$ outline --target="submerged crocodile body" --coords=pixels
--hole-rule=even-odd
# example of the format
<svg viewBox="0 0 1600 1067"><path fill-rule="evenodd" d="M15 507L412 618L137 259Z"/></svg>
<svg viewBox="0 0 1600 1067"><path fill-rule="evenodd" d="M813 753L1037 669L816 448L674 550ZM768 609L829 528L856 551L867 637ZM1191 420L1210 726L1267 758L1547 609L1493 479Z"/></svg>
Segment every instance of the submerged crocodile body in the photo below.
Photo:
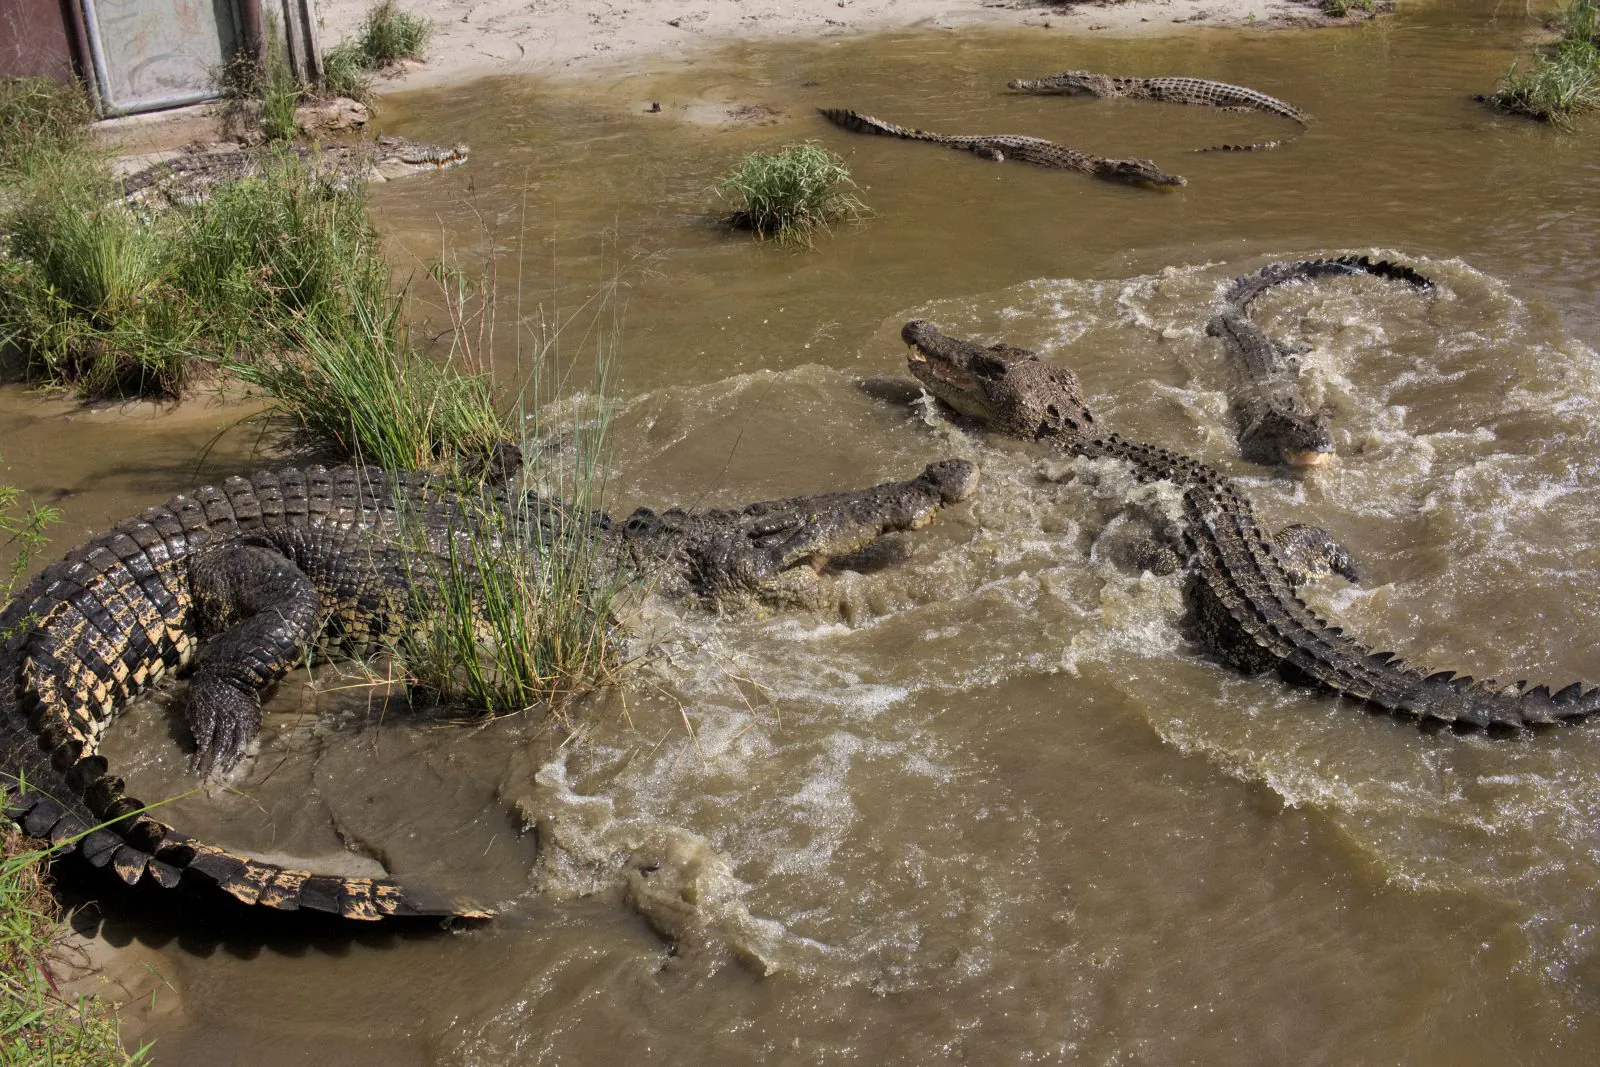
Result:
<svg viewBox="0 0 1600 1067"><path fill-rule="evenodd" d="M1271 339L1248 317L1249 306L1259 295L1276 286L1321 278L1362 274L1399 282L1421 290L1433 289L1433 282L1411 268L1362 256L1343 257L1270 264L1252 274L1235 279L1224 297L1224 307L1207 323L1207 333L1222 340L1236 379L1229 403L1243 457L1255 462L1305 468L1325 465L1332 459L1334 444L1323 413L1312 409L1303 394L1294 352Z"/></svg>
<svg viewBox="0 0 1600 1067"><path fill-rule="evenodd" d="M1091 95L1103 98L1132 98L1241 111L1254 110L1287 118L1305 127L1311 122L1308 114L1289 103L1247 87L1191 77L1158 77L1146 78L1113 76L1084 71L1066 71L1039 79L1017 79L1007 83L1010 89L1037 94ZM1276 148L1282 144L1281 139L1266 142L1217 145L1197 151L1244 151Z"/></svg>
<svg viewBox="0 0 1600 1067"><path fill-rule="evenodd" d="M464 495L425 475L369 469L309 467L235 478L169 500L117 525L42 571L0 616L0 781L9 814L30 834L75 849L93 866L109 867L125 882L174 886L193 871L240 901L283 910L312 909L359 920L401 915L483 915L470 906L429 898L385 879L339 877L286 868L193 839L144 812L96 750L105 728L128 703L163 677L191 667L188 716L202 772L225 771L241 757L260 725L260 695L297 663L314 641L346 649L372 646L429 610L428 556L460 559L462 538L524 537L539 546L561 524L602 542L602 565L668 572L683 590L713 599L785 590L796 575L815 577L819 562L929 521L942 505L970 495L978 478L972 464L956 460L931 465L917 478L863 490L766 502L737 511L637 513L620 523L504 491Z"/></svg>
<svg viewBox="0 0 1600 1067"><path fill-rule="evenodd" d="M259 177L274 160L289 155L307 163L332 187L342 189L364 182L381 181L457 166L466 162L470 153L466 144L443 146L412 142L401 137L385 136L370 142L332 143L310 147L256 148L227 144L204 150L187 152L137 170L122 179L122 202L134 207L194 204L206 199L217 186L248 177Z"/></svg>
<svg viewBox="0 0 1600 1067"><path fill-rule="evenodd" d="M1010 159L1051 168L1079 171L1104 180L1158 189L1171 188L1186 185L1186 179L1165 172L1150 159L1112 159L1093 156L1044 139L1017 135L946 135L897 125L848 109L819 109L821 114L835 124L855 132L888 136L933 143L975 154L998 162Z"/></svg>
<svg viewBox="0 0 1600 1067"><path fill-rule="evenodd" d="M1141 482L1169 481L1181 490L1190 600L1195 620L1206 642L1233 666L1251 672L1275 671L1288 680L1418 719L1486 729L1512 729L1568 721L1600 711L1600 690L1575 683L1553 694L1547 687L1428 672L1370 648L1322 618L1300 599L1276 549L1260 529L1249 501L1225 476L1195 459L1100 430L1083 400L1075 374L1043 363L1033 352L1005 345L985 346L946 336L922 321L911 321L902 336L912 348L908 369L940 401L1004 434L1041 442L1070 455L1125 461Z"/></svg>

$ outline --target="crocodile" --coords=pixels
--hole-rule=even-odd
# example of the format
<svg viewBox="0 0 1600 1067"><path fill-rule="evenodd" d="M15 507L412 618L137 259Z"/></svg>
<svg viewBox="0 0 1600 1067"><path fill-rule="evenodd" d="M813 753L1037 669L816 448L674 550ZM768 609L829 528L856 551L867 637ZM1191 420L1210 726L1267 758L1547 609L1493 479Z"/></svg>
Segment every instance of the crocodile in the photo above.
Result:
<svg viewBox="0 0 1600 1067"><path fill-rule="evenodd" d="M383 181L465 164L471 151L462 143L447 146L419 143L395 136L384 136L370 142L330 143L312 146L252 147L228 143L187 151L136 170L122 178L122 202L131 207L162 207L172 205L191 205L205 200L217 186L246 177L259 177L273 161L291 156L312 166L320 178L334 188L343 189L362 182Z"/></svg>
<svg viewBox="0 0 1600 1067"><path fill-rule="evenodd" d="M1271 339L1248 317L1249 306L1260 294L1280 285L1329 277L1363 274L1403 283L1419 290L1432 290L1433 282L1410 267L1361 255L1268 264L1255 273L1235 279L1225 294L1222 309L1208 322L1206 332L1222 340L1237 380L1229 403L1243 457L1266 465L1283 464L1299 468L1324 466L1331 461L1335 447L1322 412L1313 410L1303 395L1293 351Z"/></svg>
<svg viewBox="0 0 1600 1067"><path fill-rule="evenodd" d="M814 579L826 558L851 552L893 531L916 528L976 488L977 470L964 460L931 464L916 478L860 490L763 502L738 510L637 512L619 522L505 488L465 494L428 475L350 467L289 469L234 478L178 496L119 523L43 570L0 614L0 801L26 832L133 883L176 887L191 872L238 901L281 910L310 909L364 921L399 915L482 916L487 912L381 878L352 878L287 868L198 840L154 818L97 752L104 730L136 696L181 670L191 675L186 717L197 747L196 767L211 778L236 765L261 724L260 697L317 641L331 650L371 648L429 610L428 556L461 559L460 540L490 530L496 537L527 537L537 548L562 529L600 540L603 565L671 574L682 590L710 601L773 590L787 598L798 576Z"/></svg>
<svg viewBox="0 0 1600 1067"><path fill-rule="evenodd" d="M1003 344L987 346L945 335L924 321L913 320L904 326L901 338L910 346L909 371L935 398L995 432L1041 443L1068 455L1124 461L1141 483L1170 482L1181 492L1187 597L1199 635L1227 664L1249 673L1275 672L1289 682L1350 699L1424 723L1435 722L1497 736L1520 734L1527 728L1570 721L1600 712L1600 689L1575 682L1557 692L1519 680L1510 684L1421 669L1387 652L1376 651L1322 617L1301 599L1277 549L1262 532L1249 499L1224 475L1194 458L1102 430L1086 405L1075 373L1045 363L1036 353Z"/></svg>
<svg viewBox="0 0 1600 1067"><path fill-rule="evenodd" d="M1079 171L1104 180L1157 189L1167 189L1186 185L1186 179L1167 173L1149 159L1115 159L1096 157L1044 139L1017 135L947 135L896 125L852 110L825 108L818 111L834 124L855 132L882 135L929 142L972 153L998 162L1011 159L1051 168Z"/></svg>
<svg viewBox="0 0 1600 1067"><path fill-rule="evenodd" d="M1287 118L1307 128L1311 117L1294 105L1247 87L1192 77L1125 77L1073 70L1037 79L1014 79L1007 84L1010 89L1036 94L1091 95L1103 98L1125 97L1240 111L1259 111ZM1279 147L1284 141L1276 140L1244 144L1222 144L1195 151L1241 151L1264 150Z"/></svg>

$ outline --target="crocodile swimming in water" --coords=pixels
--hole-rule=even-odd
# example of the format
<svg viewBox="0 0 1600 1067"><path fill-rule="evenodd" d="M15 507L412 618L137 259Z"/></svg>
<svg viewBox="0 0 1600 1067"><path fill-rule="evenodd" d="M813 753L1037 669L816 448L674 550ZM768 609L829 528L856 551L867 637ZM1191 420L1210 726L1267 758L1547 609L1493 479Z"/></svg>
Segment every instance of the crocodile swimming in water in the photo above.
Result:
<svg viewBox="0 0 1600 1067"><path fill-rule="evenodd" d="M285 675L315 641L337 648L371 647L428 610L427 554L443 559L492 519L504 520L488 528L544 544L561 528L600 540L606 565L661 574L683 591L713 601L767 594L789 600L828 558L848 554L890 532L915 528L976 489L977 469L960 459L930 465L918 478L867 489L758 503L740 510L637 512L619 523L598 514L575 515L547 501L502 490L464 495L427 476L369 468L304 468L238 477L173 498L115 526L42 571L0 616L0 782L9 814L29 834L75 850L131 885L142 880L171 888L192 871L238 900L282 910L313 909L359 920L408 915L483 916L481 909L428 897L384 879L342 877L286 868L190 838L145 812L97 750L103 731L129 702L164 676L192 667L186 716L197 746L197 768L208 776L227 771L240 759L261 724L260 694Z"/></svg>
<svg viewBox="0 0 1600 1067"><path fill-rule="evenodd" d="M1207 323L1206 332L1222 340L1236 381L1229 400L1242 455L1255 462L1303 468L1327 465L1334 453L1334 444L1322 412L1313 410L1303 395L1294 353L1269 337L1248 317L1249 306L1259 295L1277 286L1313 279L1362 274L1400 282L1421 290L1432 290L1433 282L1412 268L1363 256L1342 257L1269 264L1255 273L1235 279L1224 296L1224 307Z"/></svg>
<svg viewBox="0 0 1600 1067"><path fill-rule="evenodd" d="M996 432L1042 443L1069 455L1123 461L1141 483L1168 481L1181 490L1189 601L1196 626L1207 644L1231 665L1251 673L1274 671L1289 681L1373 705L1399 715L1498 732L1567 721L1600 712L1600 690L1575 683L1557 692L1520 681L1509 684L1417 669L1386 652L1376 652L1324 619L1300 599L1275 547L1259 527L1250 501L1222 474L1195 459L1101 430L1084 402L1075 373L1045 364L1034 352L1001 344L988 347L944 335L926 323L915 319L905 325L901 337L912 348L908 369L935 398Z"/></svg>
<svg viewBox="0 0 1600 1067"><path fill-rule="evenodd" d="M189 151L139 169L121 179L123 203L135 207L197 204L208 197L216 186L248 177L259 177L274 160L287 155L308 163L322 180L338 190L363 182L382 181L463 165L471 154L465 143L446 146L419 143L395 136L385 136L369 141L275 148L256 148L227 144L207 150Z"/></svg>
<svg viewBox="0 0 1600 1067"><path fill-rule="evenodd" d="M855 132L890 136L933 143L968 152L996 161L1011 159L1051 168L1079 171L1104 180L1158 189L1171 188L1186 185L1186 178L1168 174L1149 159L1113 159L1096 157L1041 138L1016 135L947 135L896 125L852 110L824 108L819 112L835 124Z"/></svg>
<svg viewBox="0 0 1600 1067"><path fill-rule="evenodd" d="M1310 125L1310 116L1294 105L1247 87L1192 77L1125 77L1073 70L1037 79L1014 79L1007 84L1010 89L1036 94L1091 95L1103 98L1134 98L1239 111L1259 111L1287 118L1305 127ZM1217 145L1195 151L1247 151L1273 149L1283 144L1282 139L1255 143Z"/></svg>

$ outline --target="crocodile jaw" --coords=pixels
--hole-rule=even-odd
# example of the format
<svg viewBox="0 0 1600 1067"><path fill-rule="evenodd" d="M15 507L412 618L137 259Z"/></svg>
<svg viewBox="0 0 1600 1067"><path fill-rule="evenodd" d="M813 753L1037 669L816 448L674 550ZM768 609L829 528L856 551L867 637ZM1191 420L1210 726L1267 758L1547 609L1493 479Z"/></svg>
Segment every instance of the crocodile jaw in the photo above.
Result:
<svg viewBox="0 0 1600 1067"><path fill-rule="evenodd" d="M1331 465L1334 453L1322 451L1304 451L1287 455L1286 460L1289 466L1299 469L1309 469L1325 467Z"/></svg>
<svg viewBox="0 0 1600 1067"><path fill-rule="evenodd" d="M952 362L931 360L917 345L908 345L908 370L935 398L960 414L985 422L991 421L995 413L988 403L977 378Z"/></svg>

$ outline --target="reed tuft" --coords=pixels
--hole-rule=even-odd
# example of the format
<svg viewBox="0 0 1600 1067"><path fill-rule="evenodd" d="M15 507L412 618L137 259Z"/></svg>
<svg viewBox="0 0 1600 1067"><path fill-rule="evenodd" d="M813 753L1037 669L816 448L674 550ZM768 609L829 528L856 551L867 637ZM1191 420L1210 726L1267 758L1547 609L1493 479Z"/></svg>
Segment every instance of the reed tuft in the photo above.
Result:
<svg viewBox="0 0 1600 1067"><path fill-rule="evenodd" d="M718 194L735 205L726 221L782 243L811 248L819 231L827 231L833 222L857 220L868 212L862 200L847 190L856 186L842 158L810 141L785 145L775 151L751 153L716 183Z"/></svg>

